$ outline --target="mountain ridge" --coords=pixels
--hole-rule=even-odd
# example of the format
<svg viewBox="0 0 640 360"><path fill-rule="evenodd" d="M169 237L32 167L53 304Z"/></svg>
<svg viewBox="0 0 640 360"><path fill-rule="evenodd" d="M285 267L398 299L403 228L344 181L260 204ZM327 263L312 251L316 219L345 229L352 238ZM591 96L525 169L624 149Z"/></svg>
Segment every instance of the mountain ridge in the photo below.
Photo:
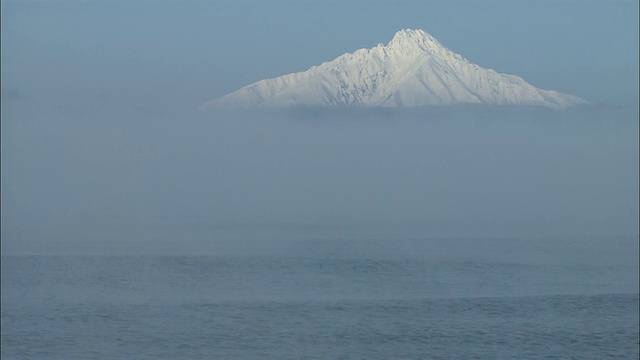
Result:
<svg viewBox="0 0 640 360"><path fill-rule="evenodd" d="M256 82L218 99L204 104L201 108L235 108L313 106L401 107L462 104L535 105L558 109L587 103L584 99L550 90L538 89L517 76L498 73L491 69L485 69L443 46L437 39L422 30L399 30L387 45L379 44L373 48L356 50L306 70Z"/></svg>

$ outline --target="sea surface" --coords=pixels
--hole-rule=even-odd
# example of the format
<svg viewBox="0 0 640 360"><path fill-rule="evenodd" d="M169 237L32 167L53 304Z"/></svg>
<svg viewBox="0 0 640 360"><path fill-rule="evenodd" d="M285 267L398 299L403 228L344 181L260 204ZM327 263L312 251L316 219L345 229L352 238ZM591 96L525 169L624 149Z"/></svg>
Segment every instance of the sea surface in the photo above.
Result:
<svg viewBox="0 0 640 360"><path fill-rule="evenodd" d="M518 359L569 358L580 359L638 359L638 238L632 237L528 240L524 239L461 240L457 239L325 239L245 241L238 247L211 247L199 254L75 254L2 256L2 359L438 359Z"/></svg>

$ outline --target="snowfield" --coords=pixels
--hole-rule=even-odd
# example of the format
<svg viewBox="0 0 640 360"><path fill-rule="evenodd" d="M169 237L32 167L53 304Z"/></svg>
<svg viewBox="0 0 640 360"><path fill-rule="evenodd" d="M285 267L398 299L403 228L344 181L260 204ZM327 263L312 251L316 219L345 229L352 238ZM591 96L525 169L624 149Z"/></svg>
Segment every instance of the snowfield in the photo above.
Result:
<svg viewBox="0 0 640 360"><path fill-rule="evenodd" d="M202 109L307 106L408 107L434 105L448 105L466 103L508 105L535 105L558 109L588 103L581 98L551 90L538 89L517 76L501 74L474 64L443 46L433 37L423 30L400 30L387 45L380 44L370 49L360 49L304 71L259 81L221 98L204 104Z"/></svg>

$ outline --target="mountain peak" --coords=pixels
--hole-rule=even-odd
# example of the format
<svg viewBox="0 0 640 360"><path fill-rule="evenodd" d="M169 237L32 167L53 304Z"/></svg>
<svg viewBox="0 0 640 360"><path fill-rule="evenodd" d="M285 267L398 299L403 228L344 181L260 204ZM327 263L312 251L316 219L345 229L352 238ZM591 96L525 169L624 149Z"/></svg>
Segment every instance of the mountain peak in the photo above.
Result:
<svg viewBox="0 0 640 360"><path fill-rule="evenodd" d="M422 30L418 29L403 29L396 32L391 42L404 41L410 41L419 42L430 36L429 34Z"/></svg>
<svg viewBox="0 0 640 360"><path fill-rule="evenodd" d="M425 50L435 46L439 47L441 46L437 40L423 30L404 29L397 32L387 46L390 48L416 48L421 50Z"/></svg>
<svg viewBox="0 0 640 360"><path fill-rule="evenodd" d="M365 106L404 107L469 103L507 105L538 105L557 109L587 103L580 98L550 90L538 89L517 76L500 74L493 70L483 68L470 62L442 45L433 37L422 30L405 29L397 32L387 46L379 45L371 49L362 49L346 54L305 71L259 81L214 101L204 104L203 108L220 107L234 108L306 106Z"/></svg>

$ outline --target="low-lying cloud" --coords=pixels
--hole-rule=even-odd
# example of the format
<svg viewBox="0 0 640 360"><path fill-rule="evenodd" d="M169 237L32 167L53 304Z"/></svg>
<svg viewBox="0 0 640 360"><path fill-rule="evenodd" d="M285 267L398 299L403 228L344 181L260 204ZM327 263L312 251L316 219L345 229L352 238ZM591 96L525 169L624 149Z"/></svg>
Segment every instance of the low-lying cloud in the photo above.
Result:
<svg viewBox="0 0 640 360"><path fill-rule="evenodd" d="M245 112L212 112L142 117L130 111L92 116L50 117L32 113L28 118L2 117L2 252L149 251L194 249L218 240L296 237L358 238L377 237L519 237L636 235L638 220L638 108L608 108L586 107L558 111L536 108L469 107L407 109L298 109Z"/></svg>

